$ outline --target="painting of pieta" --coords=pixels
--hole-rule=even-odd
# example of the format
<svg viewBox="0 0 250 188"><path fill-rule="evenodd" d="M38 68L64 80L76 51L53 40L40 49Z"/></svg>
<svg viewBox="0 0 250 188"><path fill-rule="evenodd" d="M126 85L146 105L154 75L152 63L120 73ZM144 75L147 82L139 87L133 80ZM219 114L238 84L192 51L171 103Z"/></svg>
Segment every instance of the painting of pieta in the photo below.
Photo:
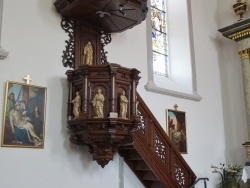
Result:
<svg viewBox="0 0 250 188"><path fill-rule="evenodd" d="M11 81L7 81L6 85L5 102L3 113L2 138L1 146L6 147L19 147L40 148L44 148L44 139L45 121L46 99L46 88L38 86L19 83Z"/></svg>
<svg viewBox="0 0 250 188"><path fill-rule="evenodd" d="M168 135L170 139L175 146L178 150L179 152L183 154L187 154L187 140L186 127L185 112L174 110L168 109L166 113L167 113L167 125Z"/></svg>

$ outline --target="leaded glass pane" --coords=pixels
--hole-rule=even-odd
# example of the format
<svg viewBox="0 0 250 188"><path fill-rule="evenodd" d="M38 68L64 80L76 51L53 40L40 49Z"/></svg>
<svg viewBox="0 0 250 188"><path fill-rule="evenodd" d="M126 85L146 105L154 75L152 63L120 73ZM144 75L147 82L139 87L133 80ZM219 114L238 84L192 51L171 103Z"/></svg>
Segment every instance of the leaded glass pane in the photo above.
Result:
<svg viewBox="0 0 250 188"><path fill-rule="evenodd" d="M163 54L165 54L166 56L167 52L167 45L166 36L167 38L166 34L153 30L152 31L152 43L153 51Z"/></svg>
<svg viewBox="0 0 250 188"><path fill-rule="evenodd" d="M166 5L165 4L166 0L151 0L151 7L154 7L161 10L166 10Z"/></svg>
<svg viewBox="0 0 250 188"><path fill-rule="evenodd" d="M167 62L168 64L167 60L167 56L153 52L153 64L154 74L160 75L161 76L168 77L168 69Z"/></svg>
<svg viewBox="0 0 250 188"><path fill-rule="evenodd" d="M166 17L166 3L165 5L166 0L151 0L151 13L152 33L152 39L153 59L153 63L154 73L161 76L168 77L168 59L167 61L168 54L167 33L167 29L166 22L167 24Z"/></svg>

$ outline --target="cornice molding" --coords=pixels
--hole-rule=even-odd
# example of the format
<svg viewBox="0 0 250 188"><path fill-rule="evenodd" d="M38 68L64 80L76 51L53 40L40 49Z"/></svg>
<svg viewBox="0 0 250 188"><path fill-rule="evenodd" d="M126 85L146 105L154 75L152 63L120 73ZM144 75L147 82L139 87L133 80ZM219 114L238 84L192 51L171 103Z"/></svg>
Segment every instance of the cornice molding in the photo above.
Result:
<svg viewBox="0 0 250 188"><path fill-rule="evenodd" d="M246 20L235 23L231 25L218 30L218 31L222 33L223 36L232 40L239 41L250 37L250 19L246 19Z"/></svg>

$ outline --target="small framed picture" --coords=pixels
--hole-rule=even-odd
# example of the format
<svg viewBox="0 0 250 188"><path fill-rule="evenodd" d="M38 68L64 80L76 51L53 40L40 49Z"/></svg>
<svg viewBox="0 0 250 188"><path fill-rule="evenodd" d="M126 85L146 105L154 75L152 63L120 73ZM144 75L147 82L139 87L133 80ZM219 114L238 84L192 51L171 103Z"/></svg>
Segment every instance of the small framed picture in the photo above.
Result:
<svg viewBox="0 0 250 188"><path fill-rule="evenodd" d="M1 145L4 147L21 147L40 148L44 148L44 140L46 105L46 95L47 89L44 87L19 83L11 81L7 81L6 85L5 102L3 113L2 139Z"/></svg>
<svg viewBox="0 0 250 188"><path fill-rule="evenodd" d="M183 154L187 154L187 143L186 124L186 118L185 116L186 112L168 109L166 110L167 128L168 135L170 139L179 151L179 152Z"/></svg>

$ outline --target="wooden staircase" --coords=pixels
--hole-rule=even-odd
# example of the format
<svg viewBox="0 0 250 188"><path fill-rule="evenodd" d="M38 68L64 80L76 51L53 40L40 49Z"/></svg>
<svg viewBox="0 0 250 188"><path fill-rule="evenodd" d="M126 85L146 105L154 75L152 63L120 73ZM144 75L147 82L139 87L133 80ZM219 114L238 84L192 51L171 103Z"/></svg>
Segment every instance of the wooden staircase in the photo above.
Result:
<svg viewBox="0 0 250 188"><path fill-rule="evenodd" d="M159 123L149 109L138 93L137 94L137 98L139 102L138 108L140 120L140 123L137 130L133 132L133 137L134 141L132 145L119 147L118 151L120 155L124 158L124 160L130 168L146 188L188 188L195 182L196 176L192 170L172 143Z"/></svg>

